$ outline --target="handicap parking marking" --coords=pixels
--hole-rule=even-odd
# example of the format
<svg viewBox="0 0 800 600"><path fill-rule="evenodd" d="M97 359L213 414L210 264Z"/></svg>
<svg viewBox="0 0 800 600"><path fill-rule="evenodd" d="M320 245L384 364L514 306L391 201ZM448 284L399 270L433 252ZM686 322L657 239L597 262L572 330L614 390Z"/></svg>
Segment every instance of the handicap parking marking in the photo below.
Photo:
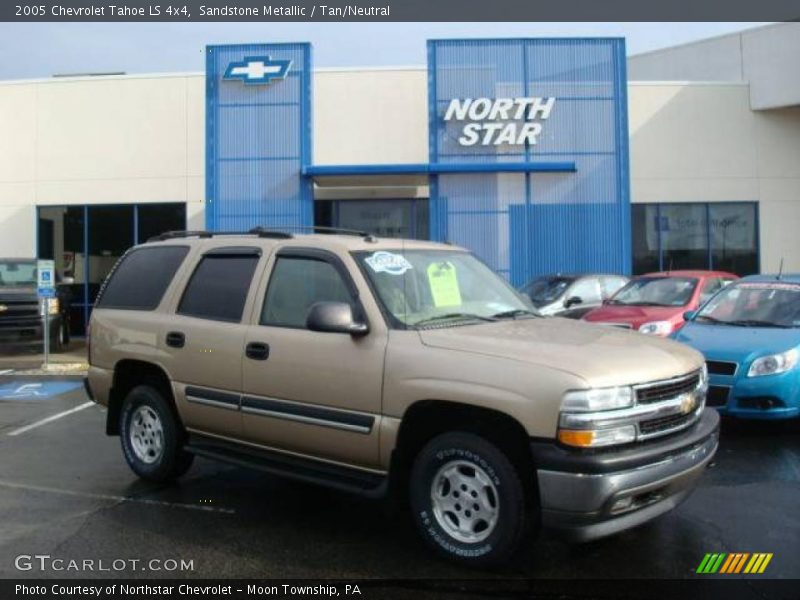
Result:
<svg viewBox="0 0 800 600"><path fill-rule="evenodd" d="M45 381L28 381L14 381L0 385L0 400L41 400L46 399L72 391L82 387L81 381L67 380Z"/></svg>

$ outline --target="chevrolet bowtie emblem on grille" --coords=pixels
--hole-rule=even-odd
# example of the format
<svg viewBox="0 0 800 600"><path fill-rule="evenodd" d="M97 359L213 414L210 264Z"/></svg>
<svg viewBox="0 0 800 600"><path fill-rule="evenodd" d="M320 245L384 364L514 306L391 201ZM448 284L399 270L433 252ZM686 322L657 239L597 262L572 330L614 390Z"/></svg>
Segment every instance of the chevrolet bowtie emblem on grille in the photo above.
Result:
<svg viewBox="0 0 800 600"><path fill-rule="evenodd" d="M247 57L242 61L231 62L228 66L223 77L224 80L241 79L246 84L266 84L278 79L285 79L287 75L292 62L291 60L273 60L268 56L261 56L259 57Z"/></svg>
<svg viewBox="0 0 800 600"><path fill-rule="evenodd" d="M4 312L8 310L8 306L3 304L0 304L0 312Z"/></svg>
<svg viewBox="0 0 800 600"><path fill-rule="evenodd" d="M695 406L695 398L693 394L684 394L681 399L680 408L682 414L687 414L694 410Z"/></svg>

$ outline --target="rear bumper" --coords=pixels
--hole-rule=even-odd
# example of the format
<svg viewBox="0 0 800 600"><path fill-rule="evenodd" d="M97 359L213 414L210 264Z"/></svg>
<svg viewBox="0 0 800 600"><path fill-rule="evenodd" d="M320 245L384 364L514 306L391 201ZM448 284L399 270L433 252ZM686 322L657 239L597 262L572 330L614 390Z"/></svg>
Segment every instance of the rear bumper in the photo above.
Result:
<svg viewBox="0 0 800 600"><path fill-rule="evenodd" d="M592 455L576 454L550 444L551 448L543 451L543 444L534 444L534 456L539 466L538 479L543 526L559 531L561 536L574 541L587 541L611 535L644 523L674 508L689 495L717 450L719 433L719 417L715 410L706 410L698 422L688 430L666 440L625 449L617 453L601 453Z"/></svg>

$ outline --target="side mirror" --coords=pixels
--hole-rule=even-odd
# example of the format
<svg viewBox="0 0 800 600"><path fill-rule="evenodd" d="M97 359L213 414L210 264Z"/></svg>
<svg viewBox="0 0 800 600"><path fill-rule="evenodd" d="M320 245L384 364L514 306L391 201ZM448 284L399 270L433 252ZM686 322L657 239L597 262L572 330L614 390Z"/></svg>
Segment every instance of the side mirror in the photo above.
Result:
<svg viewBox="0 0 800 600"><path fill-rule="evenodd" d="M577 296L572 296L566 300L564 304L565 308L570 308L573 306L582 304L583 302L582 298Z"/></svg>
<svg viewBox="0 0 800 600"><path fill-rule="evenodd" d="M338 302L317 302L311 306L307 314L306 325L309 330L313 331L331 333L345 333L355 336L362 336L368 333L369 329L366 323L355 322L350 304Z"/></svg>
<svg viewBox="0 0 800 600"><path fill-rule="evenodd" d="M683 313L683 319L687 322L692 321L695 317L697 313L697 311L691 310Z"/></svg>

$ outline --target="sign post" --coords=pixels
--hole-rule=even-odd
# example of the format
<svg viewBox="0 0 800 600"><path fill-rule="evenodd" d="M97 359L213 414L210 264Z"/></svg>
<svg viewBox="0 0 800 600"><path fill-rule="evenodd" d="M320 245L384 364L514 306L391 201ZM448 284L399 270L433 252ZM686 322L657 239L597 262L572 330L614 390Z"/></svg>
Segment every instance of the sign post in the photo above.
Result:
<svg viewBox="0 0 800 600"><path fill-rule="evenodd" d="M49 311L50 298L55 297L55 274L54 261L50 260L37 260L37 274L38 278L37 287L37 294L41 302L41 310L43 322L44 365L47 370L49 363L50 342Z"/></svg>

